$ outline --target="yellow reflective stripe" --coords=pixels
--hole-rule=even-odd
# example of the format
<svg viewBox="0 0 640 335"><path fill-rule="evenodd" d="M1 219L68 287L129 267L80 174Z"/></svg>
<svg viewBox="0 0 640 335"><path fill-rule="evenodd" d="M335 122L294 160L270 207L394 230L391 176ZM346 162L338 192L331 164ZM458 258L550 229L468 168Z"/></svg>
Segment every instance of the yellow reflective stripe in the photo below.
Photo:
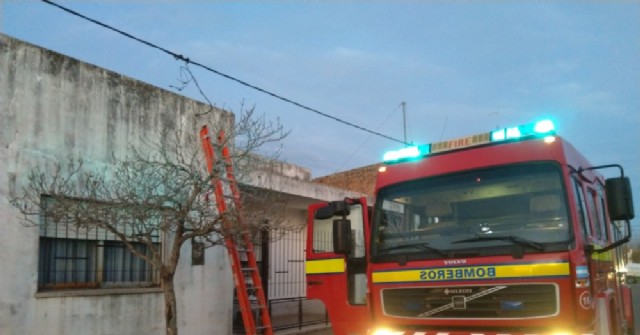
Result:
<svg viewBox="0 0 640 335"><path fill-rule="evenodd" d="M306 274L311 274L334 273L340 273L345 272L345 263L343 258L337 258L335 259L309 260L306 261L305 266Z"/></svg>
<svg viewBox="0 0 640 335"><path fill-rule="evenodd" d="M612 250L608 250L610 251L602 252L604 253L593 252L591 256L593 258L592 259L600 261L612 261L613 259ZM597 250L602 248L596 248L596 250Z"/></svg>
<svg viewBox="0 0 640 335"><path fill-rule="evenodd" d="M596 251L591 254L591 258L594 260L601 261L613 261L613 249L602 253L596 252L604 248L604 246L598 244L594 244L593 246L595 251Z"/></svg>
<svg viewBox="0 0 640 335"><path fill-rule="evenodd" d="M402 282L423 281L420 279L421 271L423 270L409 270L407 271L396 271L380 272L376 272L372 273L372 279L373 283L390 282Z"/></svg>
<svg viewBox="0 0 640 335"><path fill-rule="evenodd" d="M558 276L568 276L570 272L569 264L565 262L557 263L542 263L480 266L431 268L396 271L373 272L372 277L373 283L414 282L449 281L488 279L517 278L528 278Z"/></svg>

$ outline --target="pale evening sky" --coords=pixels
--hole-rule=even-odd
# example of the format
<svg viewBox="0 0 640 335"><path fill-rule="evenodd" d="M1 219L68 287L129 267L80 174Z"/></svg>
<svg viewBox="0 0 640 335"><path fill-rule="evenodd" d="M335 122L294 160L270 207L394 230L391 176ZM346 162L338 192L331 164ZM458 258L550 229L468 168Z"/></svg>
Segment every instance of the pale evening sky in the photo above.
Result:
<svg viewBox="0 0 640 335"><path fill-rule="evenodd" d="M401 102L406 101L408 141L427 143L535 121L549 116L557 122L558 133L583 152L594 165L617 163L623 165L634 186L636 211L640 210L640 6L639 1L476 1L299 1L59 1L62 5L222 72L315 109L394 138L404 138ZM0 0L0 30L5 34L169 90L178 83L181 63L174 58L40 1ZM330 120L208 72L193 69L209 100L218 106L237 112L242 102L272 119L278 118L291 133L283 144L282 159L311 169L314 177L376 163L386 150L397 149L402 145ZM194 88L179 93L202 101Z"/></svg>

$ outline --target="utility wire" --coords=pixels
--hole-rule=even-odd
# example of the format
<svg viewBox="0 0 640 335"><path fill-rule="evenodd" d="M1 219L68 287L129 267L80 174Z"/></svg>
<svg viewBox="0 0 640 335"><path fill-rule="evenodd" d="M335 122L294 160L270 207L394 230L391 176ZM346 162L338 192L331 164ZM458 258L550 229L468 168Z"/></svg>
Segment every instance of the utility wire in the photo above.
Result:
<svg viewBox="0 0 640 335"><path fill-rule="evenodd" d="M356 153L360 151L364 146L370 139L371 139L372 135L371 133L360 145L357 149L355 149L349 157L341 164L339 168L334 171L336 172L341 171L348 162L354 157ZM399 104L396 108L392 110L385 120L376 128L376 131L380 129L381 127L387 123L387 122L402 105L403 104Z"/></svg>
<svg viewBox="0 0 640 335"><path fill-rule="evenodd" d="M250 88L271 96L275 98L303 109L317 114L354 128L397 142L404 144L409 144L404 141L394 138L376 131L370 130L350 122L328 114L302 104L292 100L234 77L192 60L180 54L175 53L167 49L118 29L77 12L49 0L40 0L43 2L58 8L68 13L120 34L150 47L161 51L172 56L178 60L183 61L187 64L191 64Z"/></svg>

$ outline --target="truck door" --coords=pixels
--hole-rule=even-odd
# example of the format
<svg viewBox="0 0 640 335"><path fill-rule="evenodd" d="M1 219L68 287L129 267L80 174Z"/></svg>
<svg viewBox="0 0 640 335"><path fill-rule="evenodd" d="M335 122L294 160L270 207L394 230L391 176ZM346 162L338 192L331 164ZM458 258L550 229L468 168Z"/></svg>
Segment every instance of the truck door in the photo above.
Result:
<svg viewBox="0 0 640 335"><path fill-rule="evenodd" d="M347 199L343 202L335 202L342 204L346 210L341 210L328 217L318 219L316 213L335 203L322 203L309 206L308 215L306 258L307 299L320 299L325 304L332 326L334 335L366 334L367 327L370 323L370 314L366 304L367 281L366 266L366 241L368 229L368 218L366 199ZM350 230L348 241L348 251L334 252L334 220L349 222ZM338 240L341 245L343 241Z"/></svg>

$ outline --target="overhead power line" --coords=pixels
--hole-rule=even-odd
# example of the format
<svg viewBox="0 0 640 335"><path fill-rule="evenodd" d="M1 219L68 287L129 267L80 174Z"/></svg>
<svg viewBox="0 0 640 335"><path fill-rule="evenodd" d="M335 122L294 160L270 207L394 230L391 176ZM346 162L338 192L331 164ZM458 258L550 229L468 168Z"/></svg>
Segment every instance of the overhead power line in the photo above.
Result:
<svg viewBox="0 0 640 335"><path fill-rule="evenodd" d="M290 99L254 85L232 76L219 71L195 61L190 60L189 58L177 53L171 51L167 49L109 25L89 17L49 0L40 0L43 2L58 8L68 13L81 18L143 44L172 56L176 59L184 62L196 66L245 86L306 110L354 128L382 137L386 139L404 144L408 144L406 142L363 127L302 104Z"/></svg>
<svg viewBox="0 0 640 335"><path fill-rule="evenodd" d="M367 137L360 145L357 149L355 149L349 157L341 164L339 168L335 170L336 173L342 170L347 163L358 153L371 138L373 135L371 134L367 136ZM382 127L383 125L387 124L387 122L394 114L397 109L401 107L404 102L400 104L399 104L396 108L392 110L385 120L376 128L376 131Z"/></svg>

